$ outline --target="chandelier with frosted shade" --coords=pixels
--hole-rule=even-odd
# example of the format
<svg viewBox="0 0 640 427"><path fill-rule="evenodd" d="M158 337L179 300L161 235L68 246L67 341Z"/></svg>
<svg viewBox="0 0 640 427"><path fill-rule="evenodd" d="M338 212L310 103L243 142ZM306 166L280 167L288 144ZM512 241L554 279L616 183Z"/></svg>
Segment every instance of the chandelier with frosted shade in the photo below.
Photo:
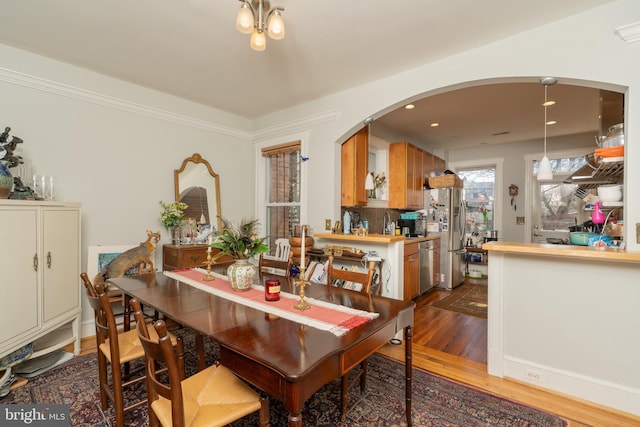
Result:
<svg viewBox="0 0 640 427"><path fill-rule="evenodd" d="M266 40L265 31L271 39L278 40L283 39L285 35L285 28L282 16L284 8L278 6L271 8L268 0L239 0L242 4L237 16L236 23L236 29L242 33L251 34L250 39L250 47L257 51L262 51L266 49Z"/></svg>

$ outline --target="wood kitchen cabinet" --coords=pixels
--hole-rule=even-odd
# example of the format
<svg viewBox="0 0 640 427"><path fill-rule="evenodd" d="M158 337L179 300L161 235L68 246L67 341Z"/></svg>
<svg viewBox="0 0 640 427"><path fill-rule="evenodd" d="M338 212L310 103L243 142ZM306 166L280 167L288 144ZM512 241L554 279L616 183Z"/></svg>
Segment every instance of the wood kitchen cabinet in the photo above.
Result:
<svg viewBox="0 0 640 427"><path fill-rule="evenodd" d="M418 243L413 243L404 245L404 275L403 300L409 300L419 295L419 250Z"/></svg>
<svg viewBox="0 0 640 427"><path fill-rule="evenodd" d="M0 269L2 276L0 287L0 358L30 343L34 343L33 359L73 343L76 356L80 351L81 286L80 281L80 232L81 228L80 205L76 203L44 202L12 200L2 200L0 204L0 233L3 245L0 254Z"/></svg>
<svg viewBox="0 0 640 427"><path fill-rule="evenodd" d="M423 188L426 176L424 164L425 154L424 150L406 142L390 143L389 150L389 208L408 209L420 209L424 208L424 197Z"/></svg>
<svg viewBox="0 0 640 427"><path fill-rule="evenodd" d="M424 152L424 171L425 177L432 176L432 173L439 175L443 173L446 168L446 162L442 159L437 156L427 152Z"/></svg>
<svg viewBox="0 0 640 427"><path fill-rule="evenodd" d="M162 252L163 271L167 271L197 267L206 268L205 262L207 261L207 251L208 245L204 244L186 245L176 245L164 244ZM226 267L235 260L228 256L223 256L217 260L215 265L212 265L212 270L226 275ZM212 247L211 257L214 257L220 250Z"/></svg>
<svg viewBox="0 0 640 427"><path fill-rule="evenodd" d="M368 154L369 150L368 129L366 126L342 144L341 149L341 206L367 206L367 192L365 189L365 182L368 171Z"/></svg>

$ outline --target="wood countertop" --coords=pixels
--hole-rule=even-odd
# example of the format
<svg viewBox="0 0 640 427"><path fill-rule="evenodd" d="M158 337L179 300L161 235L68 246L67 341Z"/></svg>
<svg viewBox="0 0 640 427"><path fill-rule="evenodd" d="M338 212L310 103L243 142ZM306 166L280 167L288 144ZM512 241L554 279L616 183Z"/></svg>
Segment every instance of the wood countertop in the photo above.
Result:
<svg viewBox="0 0 640 427"><path fill-rule="evenodd" d="M441 235L434 234L423 237L409 238L402 236L375 234L369 234L365 236L358 236L351 234L314 233L312 237L322 239L353 242L357 241L359 242L382 243L390 243L403 242L406 244L417 243L429 240L439 239Z"/></svg>
<svg viewBox="0 0 640 427"><path fill-rule="evenodd" d="M497 252L532 255L577 258L583 258L606 261L640 262L640 252L636 252L611 248L598 248L585 246L527 243L494 241L483 244L482 249L492 252Z"/></svg>

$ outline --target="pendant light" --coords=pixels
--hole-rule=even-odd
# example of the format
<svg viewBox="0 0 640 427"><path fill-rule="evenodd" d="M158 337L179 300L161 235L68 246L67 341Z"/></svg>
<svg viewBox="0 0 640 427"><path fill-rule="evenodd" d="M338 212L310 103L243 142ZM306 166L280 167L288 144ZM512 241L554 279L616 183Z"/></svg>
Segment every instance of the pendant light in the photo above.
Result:
<svg viewBox="0 0 640 427"><path fill-rule="evenodd" d="M207 222L206 218L204 214L204 208L202 194L203 192L207 192L205 188L200 188L199 186L198 191L200 200L201 210L201 215L199 223L202 224L206 224Z"/></svg>
<svg viewBox="0 0 640 427"><path fill-rule="evenodd" d="M544 91L545 97L543 107L544 105L544 155L538 165L537 181L548 181L553 179L553 175L550 161L547 155L547 107L552 104L547 99L547 92L548 86L554 85L557 81L554 77L544 77L540 79L540 83L544 86Z"/></svg>
<svg viewBox="0 0 640 427"><path fill-rule="evenodd" d="M375 186L373 178L373 172L370 172L368 170L365 179L365 190L369 192L370 192L375 189ZM371 142L370 141L370 126L373 121L373 117L367 117L364 121L364 123L367 127L367 143Z"/></svg>

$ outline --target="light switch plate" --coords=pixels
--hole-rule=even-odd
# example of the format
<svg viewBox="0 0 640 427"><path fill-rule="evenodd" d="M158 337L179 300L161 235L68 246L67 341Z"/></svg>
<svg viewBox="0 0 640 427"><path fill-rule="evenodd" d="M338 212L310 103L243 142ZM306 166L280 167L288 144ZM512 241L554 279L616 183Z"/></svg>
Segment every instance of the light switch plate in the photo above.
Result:
<svg viewBox="0 0 640 427"><path fill-rule="evenodd" d="M524 225L525 223L525 217L521 216L517 216L516 219L516 224L519 225Z"/></svg>
<svg viewBox="0 0 640 427"><path fill-rule="evenodd" d="M332 228L332 223L331 219L325 219L325 230L330 231Z"/></svg>

